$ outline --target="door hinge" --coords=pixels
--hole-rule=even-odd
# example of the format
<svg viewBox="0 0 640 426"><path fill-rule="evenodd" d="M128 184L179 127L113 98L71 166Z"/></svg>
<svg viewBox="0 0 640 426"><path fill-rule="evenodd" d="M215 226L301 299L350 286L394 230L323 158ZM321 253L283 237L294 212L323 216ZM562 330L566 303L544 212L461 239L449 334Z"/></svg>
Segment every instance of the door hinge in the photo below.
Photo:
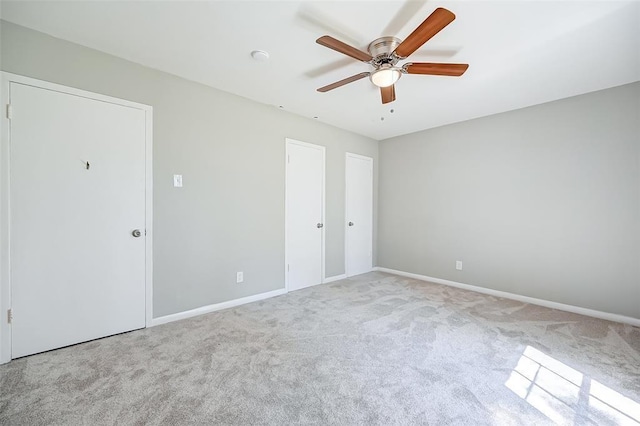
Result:
<svg viewBox="0 0 640 426"><path fill-rule="evenodd" d="M290 163L290 155L287 155L287 163Z"/></svg>
<svg viewBox="0 0 640 426"><path fill-rule="evenodd" d="M13 318L12 309L8 309L7 312L7 323L10 324L12 323Z"/></svg>
<svg viewBox="0 0 640 426"><path fill-rule="evenodd" d="M6 107L6 115L7 119L12 119L13 113L12 105L11 104L7 104Z"/></svg>
<svg viewBox="0 0 640 426"><path fill-rule="evenodd" d="M287 272L291 271L290 270L290 266L291 265L287 264Z"/></svg>

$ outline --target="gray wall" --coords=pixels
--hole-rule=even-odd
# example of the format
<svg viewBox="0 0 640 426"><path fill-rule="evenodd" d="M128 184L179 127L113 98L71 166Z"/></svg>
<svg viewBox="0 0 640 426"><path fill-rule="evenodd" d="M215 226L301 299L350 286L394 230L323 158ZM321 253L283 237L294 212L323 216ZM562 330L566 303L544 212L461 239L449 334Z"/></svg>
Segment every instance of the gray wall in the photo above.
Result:
<svg viewBox="0 0 640 426"><path fill-rule="evenodd" d="M519 110L433 129L382 141L380 145L378 251L378 266L614 313L640 318L640 82ZM463 260L464 271L455 271L455 260Z"/></svg>
<svg viewBox="0 0 640 426"><path fill-rule="evenodd" d="M154 107L154 317L160 316L284 287L284 225L285 137L327 146L326 218L326 277L344 273L344 177L345 155L347 151L373 157L377 175L378 142L352 133L142 66L3 21L1 31L1 68L6 71L150 105ZM180 189L172 187L172 174L183 174L184 187ZM235 284L235 271L244 271L244 284Z"/></svg>
<svg viewBox="0 0 640 426"><path fill-rule="evenodd" d="M381 266L640 318L640 87L639 83L400 137L381 142L378 262ZM284 137L288 137L327 146L326 276L344 273L344 152L349 151L373 157L377 167L378 143L373 140L67 42L2 21L0 69L154 106L154 314L159 316L284 287ZM172 188L171 175L184 174L185 188ZM235 271L245 271L245 284L235 285ZM454 260L464 261L464 271L455 271Z"/></svg>

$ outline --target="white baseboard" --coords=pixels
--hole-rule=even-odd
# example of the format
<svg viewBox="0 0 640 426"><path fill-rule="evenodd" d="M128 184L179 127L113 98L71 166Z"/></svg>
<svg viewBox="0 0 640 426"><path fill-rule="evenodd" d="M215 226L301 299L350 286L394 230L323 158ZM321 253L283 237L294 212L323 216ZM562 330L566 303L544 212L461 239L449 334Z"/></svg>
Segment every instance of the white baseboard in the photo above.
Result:
<svg viewBox="0 0 640 426"><path fill-rule="evenodd" d="M160 317L152 319L150 326L155 326L171 322L193 317L204 314L238 306L253 302L262 300L288 293L285 288L272 291L219 303L205 306L190 310Z"/></svg>
<svg viewBox="0 0 640 426"><path fill-rule="evenodd" d="M323 282L323 284L329 283L347 278L346 274L340 274L342 275L337 275L330 277L325 278Z"/></svg>
<svg viewBox="0 0 640 426"><path fill-rule="evenodd" d="M449 286L494 296L518 301L569 312L616 322L629 324L640 328L640 319L617 314L609 313L581 307L545 300L487 288L471 285L443 279L426 276L382 267L375 267L373 271L378 271L420 280Z"/></svg>

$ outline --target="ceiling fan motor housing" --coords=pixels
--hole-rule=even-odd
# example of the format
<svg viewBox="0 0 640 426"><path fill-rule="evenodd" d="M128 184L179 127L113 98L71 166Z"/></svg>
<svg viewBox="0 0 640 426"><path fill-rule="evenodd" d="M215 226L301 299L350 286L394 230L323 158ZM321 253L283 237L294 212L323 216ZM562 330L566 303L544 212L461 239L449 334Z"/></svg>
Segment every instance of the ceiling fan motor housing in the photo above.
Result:
<svg viewBox="0 0 640 426"><path fill-rule="evenodd" d="M401 40L395 37L389 36L385 36L377 39L371 42L368 47L368 51L373 58L371 62L377 68L384 64L394 65L401 59L392 54L396 48L401 42Z"/></svg>

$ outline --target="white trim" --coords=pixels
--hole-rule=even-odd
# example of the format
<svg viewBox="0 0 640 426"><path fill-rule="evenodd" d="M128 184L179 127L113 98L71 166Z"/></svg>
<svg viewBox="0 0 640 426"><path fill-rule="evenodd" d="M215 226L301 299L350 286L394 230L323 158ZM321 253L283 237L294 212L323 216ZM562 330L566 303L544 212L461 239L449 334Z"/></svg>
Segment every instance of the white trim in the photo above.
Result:
<svg viewBox="0 0 640 426"><path fill-rule="evenodd" d="M7 118L5 108L10 102L10 83L16 83L45 89L141 110L145 112L145 227L146 231L145 248L145 322L148 327L153 317L152 301L153 281L153 246L152 242L153 194L153 160L152 156L153 148L153 107L146 105L48 82L5 72L0 72L0 92L2 115L0 119L2 130L0 137L0 364L11 360L11 327L7 322L6 314L11 305L11 289L9 265L10 241L9 225L10 173L9 151L10 147L10 122Z"/></svg>
<svg viewBox="0 0 640 426"><path fill-rule="evenodd" d="M45 81L3 71L1 71L3 83L12 82L59 92L86 98L100 101L147 111L152 111L152 107L148 105L109 96L84 90Z"/></svg>
<svg viewBox="0 0 640 426"><path fill-rule="evenodd" d="M282 295L287 293L286 289L280 289L245 297L228 301L209 305L186 311L155 318L151 322L150 326L155 326L193 317L217 311L234 307L274 297Z"/></svg>
<svg viewBox="0 0 640 426"><path fill-rule="evenodd" d="M145 137L145 235L145 311L146 315L145 320L145 326L149 327L153 319L153 110L150 105L145 111L145 120L146 124Z"/></svg>
<svg viewBox="0 0 640 426"><path fill-rule="evenodd" d="M371 208L372 216L372 228L374 225L374 213L373 196L374 184L373 180L374 158L354 153L346 152L345 157L345 204L344 209L345 213L344 220L344 232L345 250L344 254L345 258L344 262L345 272L345 276L349 277L354 275L349 275L348 256L349 252L348 247L348 234L349 230L348 223L349 218L348 205L349 205L348 200L349 196L348 191L348 183L347 160L349 157L366 161L371 162L371 175L372 197L372 204ZM372 230L371 253L371 267L369 271L373 271L373 228ZM359 272L363 274L367 272Z"/></svg>
<svg viewBox="0 0 640 426"><path fill-rule="evenodd" d="M284 264L285 282L285 290L290 292L288 266L289 262L288 257L288 248L287 246L288 236L287 185L289 169L289 145L292 144L320 150L322 153L322 161L323 165L322 172L322 209L321 220L323 224L326 225L326 147L289 138L285 138L285 200L284 210L285 210L284 220L285 236L285 260ZM314 285L325 283L325 254L326 246L325 242L326 226L321 228L321 242L322 246L321 253L321 281Z"/></svg>
<svg viewBox="0 0 640 426"><path fill-rule="evenodd" d="M328 277L324 279L323 284L329 283L348 278L346 274L339 274L341 275L337 275L330 277Z"/></svg>
<svg viewBox="0 0 640 426"><path fill-rule="evenodd" d="M502 291L476 286L443 279L436 278L397 270L381 267L375 267L373 270L415 279L458 288L485 294L497 297L504 298L564 311L615 322L629 324L640 328L640 319L612 313L605 312L577 306L560 303Z"/></svg>
<svg viewBox="0 0 640 426"><path fill-rule="evenodd" d="M1 107L2 113L0 119L2 131L0 142L0 364L9 362L11 358L11 327L7 322L7 313L11 306L11 291L9 267L10 263L9 226L10 221L9 216L9 184L10 170L9 151L10 127L5 108L9 103L9 74L2 72L0 88L1 96Z"/></svg>

